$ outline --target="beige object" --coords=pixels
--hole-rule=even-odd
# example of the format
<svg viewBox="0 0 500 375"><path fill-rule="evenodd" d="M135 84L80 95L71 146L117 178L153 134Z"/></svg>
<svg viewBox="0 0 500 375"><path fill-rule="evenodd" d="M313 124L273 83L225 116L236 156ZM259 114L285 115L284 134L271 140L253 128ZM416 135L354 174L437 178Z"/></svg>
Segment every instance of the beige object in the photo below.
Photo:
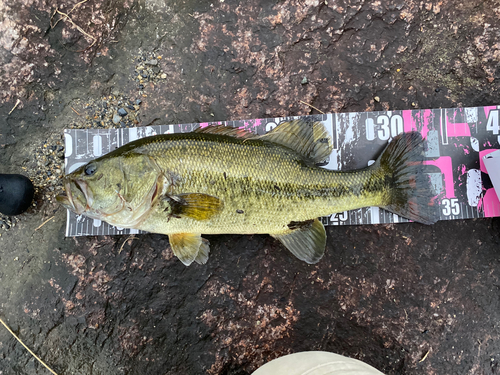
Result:
<svg viewBox="0 0 500 375"><path fill-rule="evenodd" d="M254 372L252 375L384 375L384 374L361 361L332 353L320 351L311 351L307 352L303 352L287 355L274 360L267 363Z"/></svg>

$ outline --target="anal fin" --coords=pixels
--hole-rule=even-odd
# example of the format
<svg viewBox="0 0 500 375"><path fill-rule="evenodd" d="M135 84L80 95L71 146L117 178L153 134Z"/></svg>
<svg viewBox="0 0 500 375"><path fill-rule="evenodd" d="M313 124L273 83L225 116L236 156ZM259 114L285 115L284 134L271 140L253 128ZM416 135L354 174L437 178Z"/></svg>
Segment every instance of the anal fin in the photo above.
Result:
<svg viewBox="0 0 500 375"><path fill-rule="evenodd" d="M209 241L201 237L201 234L183 233L173 234L169 235L170 244L173 252L185 266L189 266L194 261L200 264L204 264L207 262L209 254Z"/></svg>
<svg viewBox="0 0 500 375"><path fill-rule="evenodd" d="M293 225L289 225L291 229L279 234L271 234L271 236L277 239L293 254L299 259L311 264L317 263L322 257L324 255L326 243L326 233L323 224L317 219L301 223L293 222Z"/></svg>

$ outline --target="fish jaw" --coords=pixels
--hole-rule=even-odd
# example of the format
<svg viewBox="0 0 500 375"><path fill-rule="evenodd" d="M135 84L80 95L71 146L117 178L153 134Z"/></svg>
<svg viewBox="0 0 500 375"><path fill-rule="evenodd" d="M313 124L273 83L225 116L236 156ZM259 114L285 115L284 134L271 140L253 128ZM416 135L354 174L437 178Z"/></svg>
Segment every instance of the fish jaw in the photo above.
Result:
<svg viewBox="0 0 500 375"><path fill-rule="evenodd" d="M56 200L64 207L74 212L79 215L85 213L89 208L92 203L92 195L88 186L84 181L78 180L72 180L66 177L64 181L65 194L61 194L56 197Z"/></svg>

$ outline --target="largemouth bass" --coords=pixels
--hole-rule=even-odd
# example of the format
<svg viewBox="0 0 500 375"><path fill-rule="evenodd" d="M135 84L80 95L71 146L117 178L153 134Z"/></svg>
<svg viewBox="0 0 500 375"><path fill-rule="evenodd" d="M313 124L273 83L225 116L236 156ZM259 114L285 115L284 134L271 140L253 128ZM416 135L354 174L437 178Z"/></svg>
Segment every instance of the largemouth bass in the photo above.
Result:
<svg viewBox="0 0 500 375"><path fill-rule="evenodd" d="M76 213L99 219L123 228L134 228L168 235L173 253L186 265L196 262L202 264L208 260L209 244L200 234L247 234L266 233L277 239L298 258L312 264L318 262L324 253L326 241L325 229L317 217L368 206L378 206L414 221L430 224L438 220L438 214L433 202L434 195L427 177L422 171L423 140L417 132L402 134L393 139L373 165L356 171L339 172L320 168L316 164L325 160L332 151L332 140L321 122L292 121L283 123L267 134L259 136L244 130L221 126L212 126L189 133L159 135L136 140L86 164L64 178L66 194L57 197L62 205Z"/></svg>

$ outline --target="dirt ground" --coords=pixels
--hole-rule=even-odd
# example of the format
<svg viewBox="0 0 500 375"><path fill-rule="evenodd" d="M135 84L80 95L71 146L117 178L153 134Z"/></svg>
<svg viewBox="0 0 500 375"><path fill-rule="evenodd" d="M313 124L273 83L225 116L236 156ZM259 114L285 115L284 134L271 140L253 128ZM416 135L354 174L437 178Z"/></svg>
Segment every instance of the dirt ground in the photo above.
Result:
<svg viewBox="0 0 500 375"><path fill-rule="evenodd" d="M249 374L264 363L281 355L306 350L326 350L363 360L387 374L500 374L500 219L437 222L434 226L407 224L327 228L327 254L316 266L300 262L269 236L210 236L211 256L208 264L186 267L172 255L166 236L64 238L65 213L52 199L60 187L62 130L69 127L101 127L196 122L318 113L308 103L324 112L335 112L493 105L500 104L500 1L468 0L417 1L413 0L247 0L187 1L133 0L78 1L18 0L0 2L0 173L24 173L37 182L36 204L17 219L0 223L0 316L57 374L83 374ZM0 375L48 373L0 326ZM116 125L112 120L115 107L140 99L140 105Z"/></svg>

